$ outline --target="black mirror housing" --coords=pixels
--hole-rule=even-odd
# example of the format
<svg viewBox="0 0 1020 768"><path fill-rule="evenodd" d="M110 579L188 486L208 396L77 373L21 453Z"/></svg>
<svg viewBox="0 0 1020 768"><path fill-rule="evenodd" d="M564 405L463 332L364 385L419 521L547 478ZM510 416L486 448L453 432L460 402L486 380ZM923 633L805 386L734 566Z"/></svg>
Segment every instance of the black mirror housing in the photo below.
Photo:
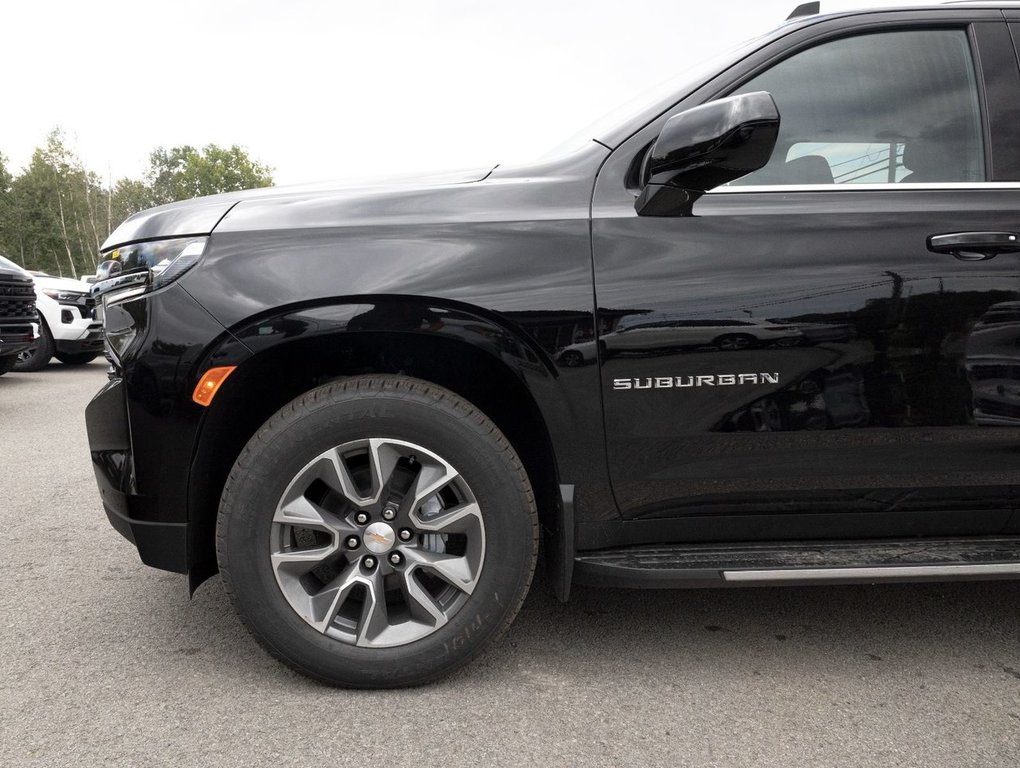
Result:
<svg viewBox="0 0 1020 768"><path fill-rule="evenodd" d="M780 115L773 99L768 92L756 92L722 99L685 111L670 118L649 150L642 171L643 191L634 205L639 215L664 216L690 216L693 203L707 191L764 167L771 157L778 137Z"/></svg>

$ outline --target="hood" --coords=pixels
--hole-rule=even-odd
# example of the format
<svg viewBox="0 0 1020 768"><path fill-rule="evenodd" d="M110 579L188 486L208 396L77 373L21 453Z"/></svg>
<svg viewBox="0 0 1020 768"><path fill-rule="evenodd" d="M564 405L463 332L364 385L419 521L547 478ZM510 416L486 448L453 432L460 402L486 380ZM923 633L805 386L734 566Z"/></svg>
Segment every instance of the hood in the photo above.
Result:
<svg viewBox="0 0 1020 768"><path fill-rule="evenodd" d="M471 183L483 180L493 171L488 168L405 177L387 177L368 180L349 180L264 188L219 194L159 206L136 214L128 218L113 231L101 247L103 251L131 242L165 237L198 236L210 234L223 217L238 203L246 200L291 199L299 200L331 193L354 195L380 190L424 189L432 187Z"/></svg>
<svg viewBox="0 0 1020 768"><path fill-rule="evenodd" d="M37 288L46 289L68 291L73 291L87 293L91 291L91 285L85 281L68 278L57 277L41 273L35 273L33 276Z"/></svg>
<svg viewBox="0 0 1020 768"><path fill-rule="evenodd" d="M4 275L15 275L25 277L32 278L32 275L19 265L11 260L0 254L0 272L4 273Z"/></svg>

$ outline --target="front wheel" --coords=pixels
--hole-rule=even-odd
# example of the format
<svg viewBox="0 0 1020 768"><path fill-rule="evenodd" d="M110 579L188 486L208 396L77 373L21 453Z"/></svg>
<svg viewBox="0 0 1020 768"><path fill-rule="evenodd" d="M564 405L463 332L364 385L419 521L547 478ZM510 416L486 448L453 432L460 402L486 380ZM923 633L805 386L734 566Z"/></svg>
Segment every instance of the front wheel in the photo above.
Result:
<svg viewBox="0 0 1020 768"><path fill-rule="evenodd" d="M14 370L20 372L36 372L47 366L54 353L54 341L45 321L40 316L39 331L39 336L33 346L18 355Z"/></svg>
<svg viewBox="0 0 1020 768"><path fill-rule="evenodd" d="M403 376L365 376L330 384L306 393L273 416L249 442L234 465L222 495L217 532L219 565L234 605L253 635L275 656L302 673L330 684L378 688L421 684L441 676L468 662L511 623L528 591L537 556L537 517L531 485L518 457L502 433L485 415L450 391Z"/></svg>

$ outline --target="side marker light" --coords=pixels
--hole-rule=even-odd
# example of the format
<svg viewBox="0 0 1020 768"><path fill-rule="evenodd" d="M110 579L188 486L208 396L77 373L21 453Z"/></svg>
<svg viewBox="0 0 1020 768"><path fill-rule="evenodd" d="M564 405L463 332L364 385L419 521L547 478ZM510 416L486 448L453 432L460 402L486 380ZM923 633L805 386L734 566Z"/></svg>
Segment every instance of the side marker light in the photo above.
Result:
<svg viewBox="0 0 1020 768"><path fill-rule="evenodd" d="M195 389L192 398L195 403L204 406L209 406L221 386L230 374L235 370L236 366L224 366L211 368L202 376Z"/></svg>

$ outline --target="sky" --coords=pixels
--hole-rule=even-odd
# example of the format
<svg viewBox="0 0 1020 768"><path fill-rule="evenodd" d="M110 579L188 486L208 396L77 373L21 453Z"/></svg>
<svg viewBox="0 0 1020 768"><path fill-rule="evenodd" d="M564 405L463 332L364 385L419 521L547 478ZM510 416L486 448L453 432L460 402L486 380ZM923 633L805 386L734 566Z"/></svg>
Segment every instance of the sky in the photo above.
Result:
<svg viewBox="0 0 1020 768"><path fill-rule="evenodd" d="M90 1L16 0L5 7L0 42L0 71L5 73L0 102L0 151L16 173L53 129L59 127L85 164L103 178L142 177L150 151L159 146L240 144L257 160L272 167L278 184L486 166L537 156L595 118L696 63L780 24L798 0L527 0L476 2L465 0L260 0ZM823 11L874 5L853 0L822 0Z"/></svg>

